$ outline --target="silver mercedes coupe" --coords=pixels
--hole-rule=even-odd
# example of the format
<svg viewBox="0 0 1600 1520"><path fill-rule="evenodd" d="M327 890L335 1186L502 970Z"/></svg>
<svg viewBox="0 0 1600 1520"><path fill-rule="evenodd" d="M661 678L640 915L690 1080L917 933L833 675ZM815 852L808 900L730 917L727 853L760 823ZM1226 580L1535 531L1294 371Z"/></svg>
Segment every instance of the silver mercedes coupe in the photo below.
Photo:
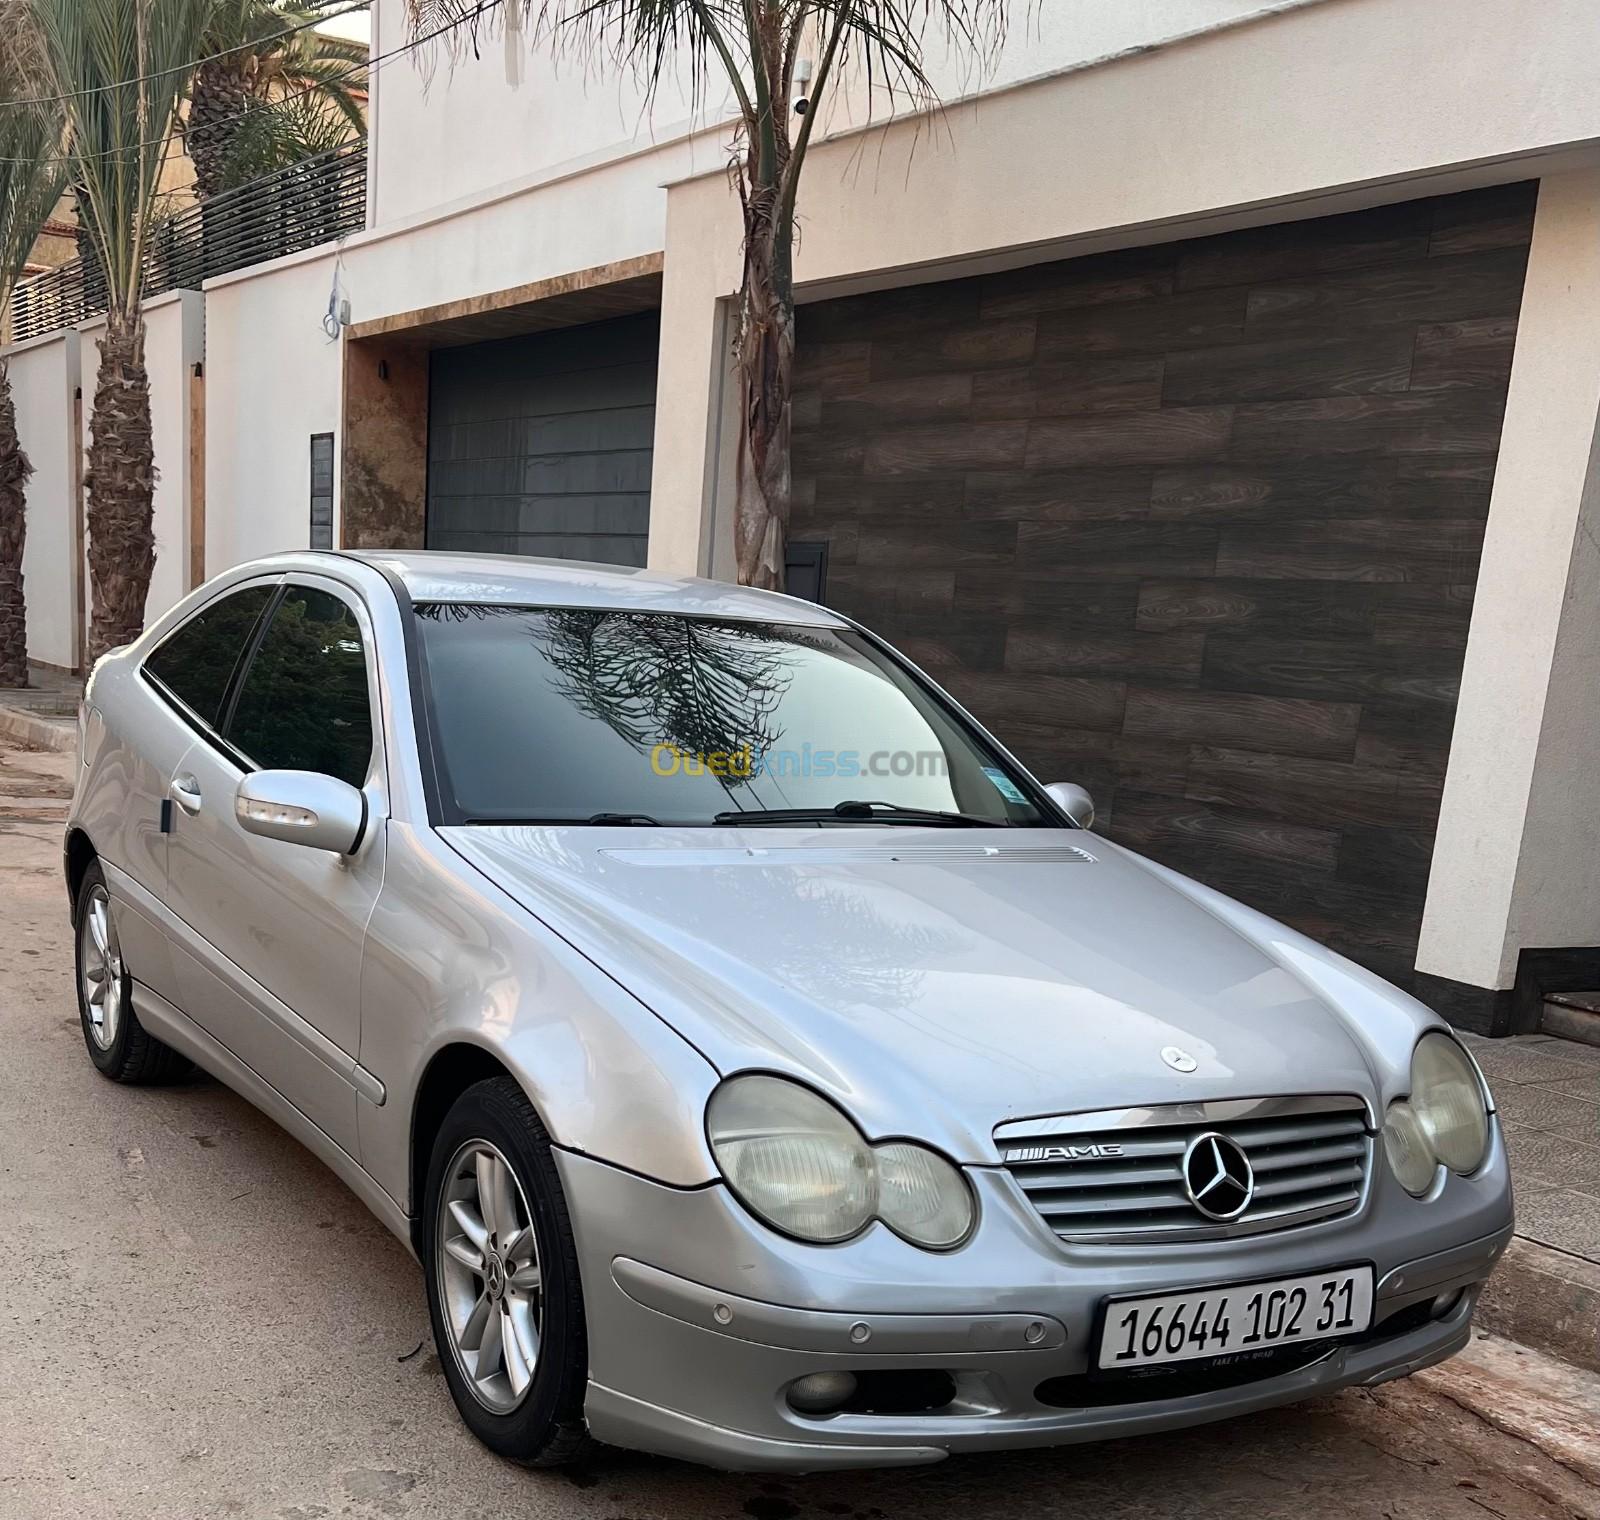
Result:
<svg viewBox="0 0 1600 1520"><path fill-rule="evenodd" d="M440 1359L463 1420L495 1452L532 1465L569 1461L590 1438L734 1469L801 1470L935 1462L954 1452L1048 1445L1170 1429L1406 1375L1464 1347L1476 1297L1513 1229L1507 1159L1491 1096L1469 1053L1427 1007L1297 933L1090 832L1093 805L1078 786L1040 784L974 719L871 632L821 606L708 581L500 556L301 553L245 564L215 579L95 668L81 711L81 765L64 848L88 1056L110 1080L151 1083L200 1065L255 1103L328 1164L421 1261Z"/></svg>

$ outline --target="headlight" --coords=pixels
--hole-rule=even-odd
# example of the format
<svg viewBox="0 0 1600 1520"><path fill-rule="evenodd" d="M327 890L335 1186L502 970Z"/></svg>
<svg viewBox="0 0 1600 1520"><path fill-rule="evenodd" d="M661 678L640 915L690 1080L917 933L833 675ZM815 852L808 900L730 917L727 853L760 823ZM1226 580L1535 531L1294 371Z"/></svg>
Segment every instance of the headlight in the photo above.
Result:
<svg viewBox="0 0 1600 1520"><path fill-rule="evenodd" d="M1417 1115L1408 1102L1400 1101L1390 1105L1383 1127L1384 1148L1391 1170L1407 1191L1417 1196L1425 1194L1431 1185L1438 1165Z"/></svg>
<svg viewBox="0 0 1600 1520"><path fill-rule="evenodd" d="M1410 1097L1390 1105L1383 1128L1385 1150L1392 1172L1408 1191L1417 1196L1427 1193L1439 1164L1463 1176L1478 1170L1486 1158L1489 1141L1488 1111L1482 1086L1472 1062L1455 1040L1441 1032L1432 1032L1420 1039L1412 1059Z"/></svg>
<svg viewBox="0 0 1600 1520"><path fill-rule="evenodd" d="M973 1212L970 1192L957 1169L943 1157L923 1147L902 1141L878 1146L874 1151L879 1183L879 1217L895 1231L915 1243L934 1249L955 1246L965 1237L971 1225Z"/></svg>
<svg viewBox="0 0 1600 1520"><path fill-rule="evenodd" d="M1488 1146L1488 1117L1482 1086L1470 1058L1454 1039L1441 1033L1432 1033L1420 1039L1412 1060L1412 1105L1437 1159L1454 1172L1465 1175L1475 1172L1484 1162Z"/></svg>
<svg viewBox="0 0 1600 1520"><path fill-rule="evenodd" d="M713 1094L707 1109L707 1130L713 1153L732 1191L756 1216L785 1233L820 1243L840 1242L860 1233L875 1217L916 1245L943 1250L960 1243L971 1229L975 1209L970 1191L959 1170L935 1152L910 1142L891 1141L872 1148L839 1108L803 1086L774 1076L748 1075L728 1079Z"/></svg>
<svg viewBox="0 0 1600 1520"><path fill-rule="evenodd" d="M876 1169L871 1150L847 1118L838 1109L804 1087L771 1077L749 1076L722 1084L713 1095L707 1110L708 1135L717 1161L734 1192L754 1213L782 1230L815 1241L839 1241L858 1233L875 1215L877 1203Z"/></svg>

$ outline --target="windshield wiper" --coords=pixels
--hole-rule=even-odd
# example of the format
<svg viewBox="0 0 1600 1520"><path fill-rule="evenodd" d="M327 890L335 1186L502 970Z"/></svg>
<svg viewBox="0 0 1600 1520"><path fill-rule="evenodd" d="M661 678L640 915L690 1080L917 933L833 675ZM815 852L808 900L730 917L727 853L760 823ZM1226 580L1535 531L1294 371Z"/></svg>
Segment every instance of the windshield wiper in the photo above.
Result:
<svg viewBox="0 0 1600 1520"><path fill-rule="evenodd" d="M847 800L828 808L769 809L721 812L715 815L713 822L718 825L775 825L841 821L943 826L1010 827L1010 822L966 813L905 807L886 802Z"/></svg>

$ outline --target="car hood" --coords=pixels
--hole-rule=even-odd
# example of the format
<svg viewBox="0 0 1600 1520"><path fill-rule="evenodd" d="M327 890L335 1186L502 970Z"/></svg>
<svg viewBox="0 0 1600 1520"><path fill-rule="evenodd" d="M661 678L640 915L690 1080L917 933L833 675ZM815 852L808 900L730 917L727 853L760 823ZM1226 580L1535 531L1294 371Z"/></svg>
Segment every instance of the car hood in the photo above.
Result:
<svg viewBox="0 0 1600 1520"><path fill-rule="evenodd" d="M975 1164L998 1159L991 1131L1004 1120L1094 1109L1285 1093L1351 1093L1382 1102L1427 1015L1417 1004L1301 937L1091 834L1071 830L545 828L478 825L441 831L453 848L664 1020L723 1073L753 1068L790 1073L837 1097L873 1137L912 1134ZM1193 1058L1193 1071L1173 1070L1162 1054L1170 1046Z"/></svg>

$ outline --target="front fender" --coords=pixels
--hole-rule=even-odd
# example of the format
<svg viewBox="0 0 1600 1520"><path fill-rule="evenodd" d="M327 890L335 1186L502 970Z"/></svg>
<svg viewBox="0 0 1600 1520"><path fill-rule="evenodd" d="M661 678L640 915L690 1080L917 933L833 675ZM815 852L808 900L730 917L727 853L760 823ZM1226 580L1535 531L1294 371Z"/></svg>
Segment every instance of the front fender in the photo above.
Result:
<svg viewBox="0 0 1600 1520"><path fill-rule="evenodd" d="M700 1186L717 1176L704 1136L702 1114L719 1074L691 1045L577 951L535 921L495 885L428 831L391 820L385 881L368 930L362 977L361 1063L385 1084L383 1105L360 1104L362 1162L388 1192L411 1208L411 1119L423 1074L439 1051L453 1044L477 1046L505 1067L524 1088L556 1144L673 1186Z"/></svg>

